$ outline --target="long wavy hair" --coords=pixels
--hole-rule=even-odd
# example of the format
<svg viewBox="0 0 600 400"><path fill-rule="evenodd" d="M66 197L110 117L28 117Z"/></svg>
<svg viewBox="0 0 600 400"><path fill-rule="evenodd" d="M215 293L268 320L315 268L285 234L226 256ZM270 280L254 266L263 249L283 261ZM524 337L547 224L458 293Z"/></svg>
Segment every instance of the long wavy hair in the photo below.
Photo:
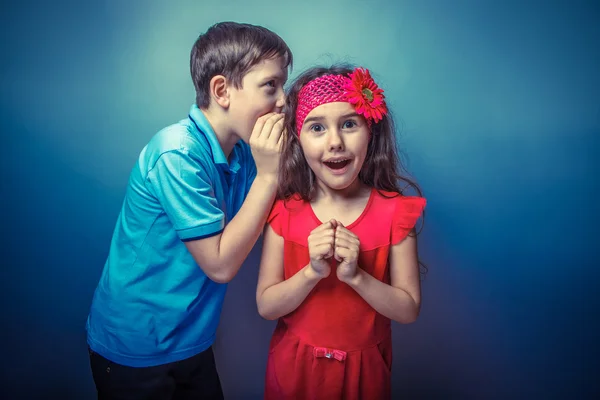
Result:
<svg viewBox="0 0 600 400"><path fill-rule="evenodd" d="M317 187L315 174L310 168L305 158L296 129L296 114L299 92L309 82L321 76L330 74L337 75L348 75L354 70L354 66L347 64L336 64L329 67L314 67L305 71L293 80L287 91L284 122L285 131L283 152L280 159L280 167L278 191L277 198L282 199L288 199L296 195L309 203L314 197ZM402 163L396 143L395 128L392 113L389 109L387 115L380 121L371 125L371 139L368 144L365 160L358 177L362 183L379 191L395 192L402 196L411 191L422 198L422 191L416 182L409 176L408 172ZM422 275L427 272L427 267L420 261ZM415 236L423 229L421 224L421 229L417 232L410 234Z"/></svg>

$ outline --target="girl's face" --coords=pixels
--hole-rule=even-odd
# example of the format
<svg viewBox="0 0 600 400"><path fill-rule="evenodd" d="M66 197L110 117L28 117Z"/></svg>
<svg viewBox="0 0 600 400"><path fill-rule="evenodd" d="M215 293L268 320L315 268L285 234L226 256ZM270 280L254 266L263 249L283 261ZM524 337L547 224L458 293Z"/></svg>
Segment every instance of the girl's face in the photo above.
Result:
<svg viewBox="0 0 600 400"><path fill-rule="evenodd" d="M315 174L319 187L323 190L333 189L337 191L346 189L359 182L357 178L365 160L370 135L370 131L364 117L358 115L351 104L346 102L334 102L321 105L313 109L307 116L303 124L299 139L306 159L309 166Z"/></svg>

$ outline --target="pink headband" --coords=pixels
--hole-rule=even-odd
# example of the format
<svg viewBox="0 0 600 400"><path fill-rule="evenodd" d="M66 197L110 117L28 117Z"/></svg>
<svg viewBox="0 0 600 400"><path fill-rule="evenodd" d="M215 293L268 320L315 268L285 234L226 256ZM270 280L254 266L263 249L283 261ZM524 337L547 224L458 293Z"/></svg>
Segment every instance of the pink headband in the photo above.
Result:
<svg viewBox="0 0 600 400"><path fill-rule="evenodd" d="M299 136L305 119L313 109L323 104L334 102L348 102L353 105L357 113L365 117L370 127L373 120L376 124L388 113L383 92L375 83L367 69L357 68L347 76L341 75L323 75L307 83L300 91L298 97L298 104L296 114L296 121L297 135Z"/></svg>

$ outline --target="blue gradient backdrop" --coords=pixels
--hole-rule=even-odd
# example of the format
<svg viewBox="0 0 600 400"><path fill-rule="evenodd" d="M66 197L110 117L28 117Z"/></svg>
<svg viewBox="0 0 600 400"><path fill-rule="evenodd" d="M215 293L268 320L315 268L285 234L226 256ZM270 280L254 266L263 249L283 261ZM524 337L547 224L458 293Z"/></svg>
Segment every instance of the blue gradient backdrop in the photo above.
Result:
<svg viewBox="0 0 600 400"><path fill-rule="evenodd" d="M410 168L423 187L430 204L419 248L429 267L421 318L411 326L394 325L393 394L409 399L579 399L600 396L597 329L599 265L598 165L600 124L600 9L598 2L436 1L217 1L51 1L36 3L24 0L18 5L0 5L0 79L2 252L0 275L2 368L0 397L8 399L93 399L94 392L85 345L84 325L93 291L99 278L130 170L141 148L159 128L185 117L194 97L188 66L189 51L198 34L220 19L262 24L278 32L295 51L295 74L316 62L349 61L367 65L385 89L390 104L402 124L401 144ZM215 348L227 399L253 399L261 396L268 343L274 324L258 317L254 298L260 242L229 289Z"/></svg>

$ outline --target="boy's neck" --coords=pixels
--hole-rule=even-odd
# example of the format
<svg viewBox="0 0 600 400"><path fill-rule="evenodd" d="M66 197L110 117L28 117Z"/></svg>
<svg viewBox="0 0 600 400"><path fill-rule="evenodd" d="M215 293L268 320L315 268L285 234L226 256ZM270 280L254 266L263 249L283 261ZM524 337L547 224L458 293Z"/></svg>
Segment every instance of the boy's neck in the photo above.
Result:
<svg viewBox="0 0 600 400"><path fill-rule="evenodd" d="M230 128L223 115L218 112L218 110L208 109L201 109L201 111L207 119L212 128L223 151L226 158L229 159L229 155L230 155L234 146L240 139Z"/></svg>

